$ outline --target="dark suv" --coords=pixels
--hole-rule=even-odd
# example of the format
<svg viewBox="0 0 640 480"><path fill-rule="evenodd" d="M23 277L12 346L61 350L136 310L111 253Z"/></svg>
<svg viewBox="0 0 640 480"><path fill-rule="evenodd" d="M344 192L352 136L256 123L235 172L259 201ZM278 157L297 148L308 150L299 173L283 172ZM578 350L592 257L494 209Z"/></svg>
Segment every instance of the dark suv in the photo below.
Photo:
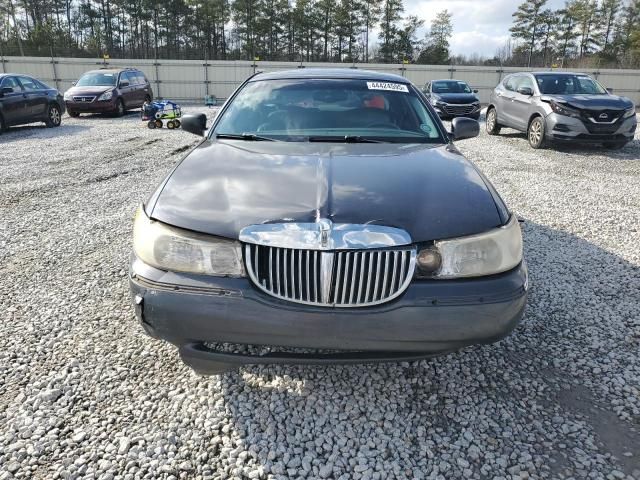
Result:
<svg viewBox="0 0 640 480"><path fill-rule="evenodd" d="M586 74L565 72L552 72L517 73L507 76L495 89L492 93L486 116L486 124L487 132L492 135L499 133L501 127L509 127L526 133L530 145L534 148L540 148L550 141L565 141L602 144L606 147L615 149L623 147L633 139L637 124L635 106L630 99L614 95Z"/></svg>
<svg viewBox="0 0 640 480"><path fill-rule="evenodd" d="M478 120L480 115L481 108L479 99L477 95L478 90L472 90L466 82L453 79L435 80L427 83L423 89L424 93L441 119L448 120L458 117L468 117Z"/></svg>
<svg viewBox="0 0 640 480"><path fill-rule="evenodd" d="M150 102L153 98L153 93L149 81L141 71L133 68L123 69L103 69L86 72L79 79L64 95L64 99L68 113L71 117L76 117L81 113L111 113L121 117L128 109L139 108L146 102Z"/></svg>

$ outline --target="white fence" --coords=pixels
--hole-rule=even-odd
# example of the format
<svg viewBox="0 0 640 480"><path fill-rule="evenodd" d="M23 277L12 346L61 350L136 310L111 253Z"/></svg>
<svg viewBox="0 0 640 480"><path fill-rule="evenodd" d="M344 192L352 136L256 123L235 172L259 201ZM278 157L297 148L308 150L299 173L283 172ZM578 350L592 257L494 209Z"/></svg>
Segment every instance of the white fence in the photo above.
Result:
<svg viewBox="0 0 640 480"><path fill-rule="evenodd" d="M145 73L153 85L156 97L170 98L179 101L203 101L205 95L213 95L219 98L227 98L239 84L256 70L263 71L273 71L299 68L322 67L356 68L403 75L420 87L428 81L443 78L455 78L465 81L478 90L481 102L487 102L491 91L506 74L528 69L513 67L478 67L441 65L435 66L419 65L320 63L264 62L236 61L155 60L113 59L108 61L108 67L137 67ZM102 60L82 58L6 57L0 59L0 73L25 73L38 78L62 91L66 90L83 72L106 65ZM583 72L592 75L616 94L629 97L640 106L640 70L603 70Z"/></svg>

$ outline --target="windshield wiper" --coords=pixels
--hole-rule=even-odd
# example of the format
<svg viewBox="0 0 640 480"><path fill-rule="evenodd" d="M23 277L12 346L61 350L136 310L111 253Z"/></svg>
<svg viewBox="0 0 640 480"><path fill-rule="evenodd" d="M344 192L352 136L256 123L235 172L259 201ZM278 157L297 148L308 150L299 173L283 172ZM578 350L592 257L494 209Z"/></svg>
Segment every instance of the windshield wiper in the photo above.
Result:
<svg viewBox="0 0 640 480"><path fill-rule="evenodd" d="M276 139L257 135L251 133L233 134L219 133L214 136L220 139L233 139L251 141L277 141Z"/></svg>
<svg viewBox="0 0 640 480"><path fill-rule="evenodd" d="M349 135L343 136L311 136L306 139L310 142L334 142L357 143L386 143L385 141L376 139L359 136Z"/></svg>

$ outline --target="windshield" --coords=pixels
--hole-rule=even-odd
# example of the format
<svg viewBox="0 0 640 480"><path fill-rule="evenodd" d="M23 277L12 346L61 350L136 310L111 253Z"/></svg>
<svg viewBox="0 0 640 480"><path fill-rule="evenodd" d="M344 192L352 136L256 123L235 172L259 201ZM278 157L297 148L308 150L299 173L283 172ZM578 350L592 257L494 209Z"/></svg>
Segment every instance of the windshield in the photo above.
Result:
<svg viewBox="0 0 640 480"><path fill-rule="evenodd" d="M77 81L76 86L115 86L116 82L117 74L113 73L105 73L98 72L94 73L88 73L84 75Z"/></svg>
<svg viewBox="0 0 640 480"><path fill-rule="evenodd" d="M222 114L214 132L216 136L237 136L290 141L377 141L401 143L445 143L435 121L411 85L401 83L344 79L282 79L284 80L252 81L245 85Z"/></svg>
<svg viewBox="0 0 640 480"><path fill-rule="evenodd" d="M468 85L464 82L452 80L453 81L437 81L432 83L432 92L440 94L453 93L472 93L472 92Z"/></svg>
<svg viewBox="0 0 640 480"><path fill-rule="evenodd" d="M562 95L585 94L606 94L607 92L601 85L591 78L585 75L568 75L546 74L535 75L541 94L557 94Z"/></svg>

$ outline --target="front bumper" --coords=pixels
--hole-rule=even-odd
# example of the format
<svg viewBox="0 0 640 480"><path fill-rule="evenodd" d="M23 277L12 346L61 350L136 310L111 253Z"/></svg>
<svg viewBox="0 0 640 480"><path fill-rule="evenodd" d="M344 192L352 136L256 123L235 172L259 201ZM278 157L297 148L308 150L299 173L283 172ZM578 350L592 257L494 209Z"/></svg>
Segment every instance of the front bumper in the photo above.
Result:
<svg viewBox="0 0 640 480"><path fill-rule="evenodd" d="M546 135L548 139L559 141L573 141L583 143L626 143L633 140L637 125L636 116L629 117L621 122L615 124L608 129L606 124L597 125L591 126L592 130L596 128L607 129L601 133L595 133L587 128L582 120L577 118L569 117L553 113L546 116Z"/></svg>
<svg viewBox="0 0 640 480"><path fill-rule="evenodd" d="M463 107L467 107L471 108L473 106L470 104L451 104L449 105L432 105L434 109L438 115L442 120L450 120L454 118L464 117L467 118L479 119L481 111L480 105L465 113L464 112L456 111L459 108Z"/></svg>
<svg viewBox="0 0 640 480"><path fill-rule="evenodd" d="M447 281L414 281L398 299L379 306L347 309L306 306L279 300L257 290L248 279L214 277L166 272L153 268L132 256L130 271L130 287L138 319L147 333L178 346L184 361L201 373L219 373L220 363L292 363L361 362L421 358L458 349L471 344L494 342L507 335L522 318L526 302L527 271L524 263L510 272L485 278ZM312 356L249 357L210 351L204 344L213 342L340 350L346 353L316 358Z"/></svg>
<svg viewBox="0 0 640 480"><path fill-rule="evenodd" d="M97 99L90 102L82 102L70 100L66 100L65 104L68 111L83 113L106 113L116 111L116 103L117 99L115 95L110 100L104 101L98 101Z"/></svg>

